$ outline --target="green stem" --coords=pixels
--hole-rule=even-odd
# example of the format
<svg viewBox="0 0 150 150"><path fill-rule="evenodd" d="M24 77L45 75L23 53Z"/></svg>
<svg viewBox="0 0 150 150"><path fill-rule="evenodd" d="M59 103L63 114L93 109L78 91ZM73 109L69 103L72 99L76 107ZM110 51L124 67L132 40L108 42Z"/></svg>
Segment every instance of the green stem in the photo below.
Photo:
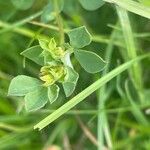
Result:
<svg viewBox="0 0 150 150"><path fill-rule="evenodd" d="M5 28L1 30L0 29L0 34L2 34L2 33L10 31L15 29L20 26L21 26L34 19L38 17L42 14L42 11L40 11L26 18L16 22L17 23L14 23L10 25L9 24L5 27L7 28ZM0 25L2 23L0 20Z"/></svg>
<svg viewBox="0 0 150 150"><path fill-rule="evenodd" d="M61 17L59 13L58 0L54 0L55 9L56 15L56 20L58 25L60 36L60 44L63 44L64 42L64 34L63 23Z"/></svg>
<svg viewBox="0 0 150 150"><path fill-rule="evenodd" d="M23 132L32 130L31 126L29 127L20 127L22 128L8 124L4 123L1 122L0 124L0 128L3 129L11 131L19 132Z"/></svg>

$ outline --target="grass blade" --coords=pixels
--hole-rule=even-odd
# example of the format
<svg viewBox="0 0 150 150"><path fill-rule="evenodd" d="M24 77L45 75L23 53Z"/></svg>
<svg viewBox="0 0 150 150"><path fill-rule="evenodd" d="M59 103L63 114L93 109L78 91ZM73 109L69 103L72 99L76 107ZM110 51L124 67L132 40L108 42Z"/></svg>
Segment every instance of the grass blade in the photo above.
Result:
<svg viewBox="0 0 150 150"><path fill-rule="evenodd" d="M149 56L150 56L150 54L145 54L147 55L144 55L129 61L121 65L107 74L106 75L95 82L73 98L63 105L54 112L48 116L44 119L34 126L34 129L38 129L37 128L40 130L42 129L54 121L68 111L82 101L91 94L105 84L113 78L130 67L136 62Z"/></svg>
<svg viewBox="0 0 150 150"><path fill-rule="evenodd" d="M127 53L129 61L131 59L133 59L137 57L137 52L134 40L134 38L132 30L130 23L130 22L127 11L124 9L120 7L116 6L118 15L120 20L121 25L124 37L124 38L126 45ZM143 89L142 77L141 72L141 68L139 63L135 63L131 69L130 71L132 80L137 90L141 101L142 101L143 97L142 93Z"/></svg>
<svg viewBox="0 0 150 150"><path fill-rule="evenodd" d="M118 6L123 8L129 11L139 15L143 17L145 17L149 19L150 19L150 7L148 7L137 2L130 0L103 0L110 3L114 3L115 5L119 5Z"/></svg>
<svg viewBox="0 0 150 150"><path fill-rule="evenodd" d="M98 149L101 150L103 148L104 144L104 136L105 134L106 141L108 145L109 148L112 148L111 136L109 127L108 122L107 116L106 112L100 112L100 110L105 108L105 102L107 99L106 94L105 94L107 90L106 83L105 85L101 87L101 88L98 92L98 101L99 99L98 108L98 122L97 129L98 127L97 132L98 140L100 144L98 145ZM111 60L113 50L114 46L115 36L116 38L116 32L118 32L114 29L112 32L110 39L110 41L106 49L105 60L108 62L112 61ZM104 77L108 72L110 67L110 63L108 63L104 70L102 74L103 74ZM101 123L102 122L104 123Z"/></svg>

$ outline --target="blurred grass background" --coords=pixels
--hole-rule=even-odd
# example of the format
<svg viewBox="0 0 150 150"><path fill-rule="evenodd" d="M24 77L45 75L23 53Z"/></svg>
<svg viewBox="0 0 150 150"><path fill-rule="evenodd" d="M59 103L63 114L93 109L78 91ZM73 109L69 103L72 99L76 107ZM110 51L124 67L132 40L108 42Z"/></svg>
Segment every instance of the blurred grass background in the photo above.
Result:
<svg viewBox="0 0 150 150"><path fill-rule="evenodd" d="M39 121L50 113L69 100L64 96L64 92L62 91L58 100L52 105L48 105L39 111L30 113L27 113L24 108L24 102L23 98L7 97L7 92L10 81L14 76L22 74L38 77L39 71L39 66L26 59L26 68L23 67L23 58L20 54L23 50L30 46L37 44L37 37L47 36L59 39L59 35L55 21L48 24L44 24L40 22L40 15L43 8L48 2L45 0L35 0L31 8L24 10L16 7L12 2L14 0L0 0L0 149L13 150L28 150L32 149L39 150L43 149L50 150L57 150L59 148L66 150L95 150L100 142L103 148L108 149L114 149L125 150L123 149L131 150L135 149L140 150L150 150L150 128L149 124L150 106L150 59L145 59L139 66L140 72L133 73L129 70L118 76L98 91L87 98L87 101L81 103L42 131L33 130L33 126ZM128 11L127 17L121 20L126 11L122 12L110 4L106 4L95 11L88 11L82 8L78 1L74 0L65 0L64 10L61 14L63 19L64 27L66 30L85 25L91 34L93 42L87 49L94 51L105 59L109 64L107 68L102 72L92 75L85 72L73 57L72 58L75 68L80 75L77 87L72 97L87 87L99 78L123 62L127 61L132 57L130 53L135 48L137 55L146 54L150 49L150 21L147 19L129 12ZM136 87L138 84L134 77L138 75L141 77L142 90L139 92ZM127 43L133 40L132 47ZM59 147L51 147L56 144ZM66 35L66 41L69 39ZM140 94L142 94L142 102L141 99Z"/></svg>

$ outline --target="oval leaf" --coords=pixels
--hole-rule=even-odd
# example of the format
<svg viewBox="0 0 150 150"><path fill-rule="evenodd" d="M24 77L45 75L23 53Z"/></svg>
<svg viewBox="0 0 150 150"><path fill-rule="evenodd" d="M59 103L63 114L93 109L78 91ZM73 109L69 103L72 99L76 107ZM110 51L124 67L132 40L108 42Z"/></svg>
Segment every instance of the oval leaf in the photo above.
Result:
<svg viewBox="0 0 150 150"><path fill-rule="evenodd" d="M72 94L75 89L77 82L77 81L79 77L78 73L73 69L69 67L67 67L67 74L65 78L65 82L62 84L63 86L64 91L67 97L68 97Z"/></svg>
<svg viewBox="0 0 150 150"><path fill-rule="evenodd" d="M70 40L71 47L72 46L75 48L81 48L86 46L90 44L91 42L91 36L89 32L88 31L85 26L81 26L83 27L76 28L72 30L69 32L68 31L68 35Z"/></svg>
<svg viewBox="0 0 150 150"><path fill-rule="evenodd" d="M31 60L40 65L44 65L44 57L41 56L41 54L43 51L43 49L38 45L36 46L34 46L27 49L20 54L27 58Z"/></svg>
<svg viewBox="0 0 150 150"><path fill-rule="evenodd" d="M33 111L37 110L41 108L48 102L47 89L46 87L42 87L38 89L35 89L37 90L31 92L27 94L26 93L25 100L25 106L27 111Z"/></svg>
<svg viewBox="0 0 150 150"><path fill-rule="evenodd" d="M48 87L48 97L51 104L58 98L59 92L59 87L55 84Z"/></svg>
<svg viewBox="0 0 150 150"><path fill-rule="evenodd" d="M93 10L95 10L102 6L105 2L102 0L79 0L79 1L84 9L92 11Z"/></svg>
<svg viewBox="0 0 150 150"><path fill-rule="evenodd" d="M96 73L104 69L104 68L106 64L104 60L99 56L95 53L83 50L75 50L74 53L76 58L79 62L80 64L87 72L92 73Z"/></svg>
<svg viewBox="0 0 150 150"><path fill-rule="evenodd" d="M9 87L8 91L8 95L11 96L23 96L28 93L35 90L36 89L40 87L41 87L42 83L38 79L23 75L20 75L16 77L12 79L12 80Z"/></svg>

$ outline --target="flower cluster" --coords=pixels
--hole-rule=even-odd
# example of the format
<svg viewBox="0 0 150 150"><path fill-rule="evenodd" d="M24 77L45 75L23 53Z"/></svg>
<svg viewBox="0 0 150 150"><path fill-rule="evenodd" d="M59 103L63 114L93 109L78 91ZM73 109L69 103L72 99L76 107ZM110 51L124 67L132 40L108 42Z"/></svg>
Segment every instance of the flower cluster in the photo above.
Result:
<svg viewBox="0 0 150 150"><path fill-rule="evenodd" d="M50 41L46 40L39 40L40 45L43 49L43 54L45 60L45 64L40 70L40 79L45 82L44 83L43 85L47 87L53 84L57 81L59 82L63 82L66 74L66 68L62 61L63 57L65 56L65 52L64 48L60 47L57 47L57 45L53 37Z"/></svg>

